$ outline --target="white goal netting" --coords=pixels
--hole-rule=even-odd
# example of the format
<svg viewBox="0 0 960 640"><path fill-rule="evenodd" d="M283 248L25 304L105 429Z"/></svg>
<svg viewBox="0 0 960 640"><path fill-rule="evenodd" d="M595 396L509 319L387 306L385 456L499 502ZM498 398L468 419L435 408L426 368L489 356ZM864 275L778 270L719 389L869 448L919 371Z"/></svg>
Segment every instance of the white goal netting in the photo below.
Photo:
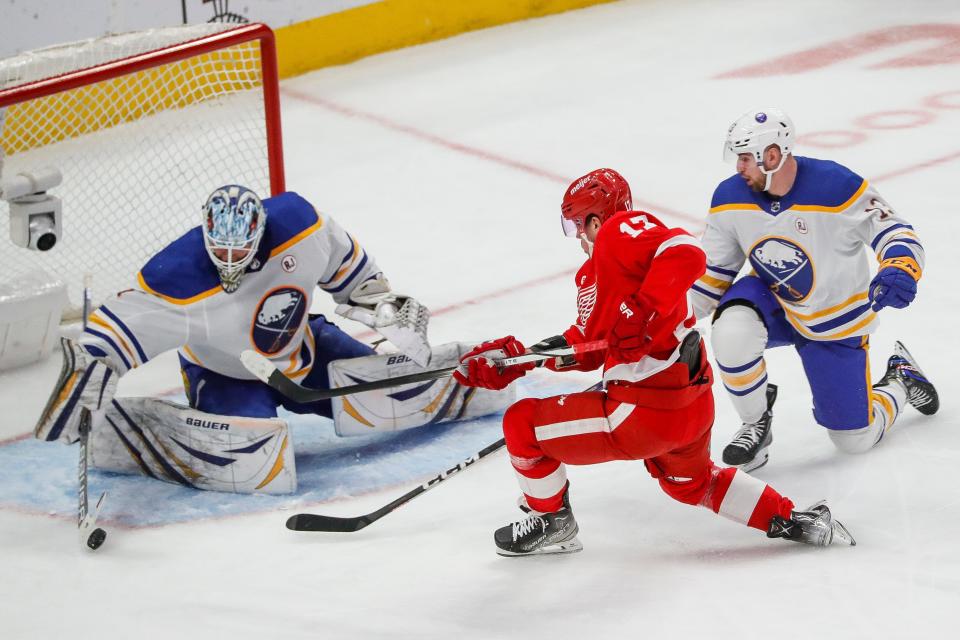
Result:
<svg viewBox="0 0 960 640"><path fill-rule="evenodd" d="M255 37L236 44L222 37L250 28L217 23L110 36L43 49L0 60L0 150L4 177L50 165L62 171L63 183L50 191L63 201L63 234L56 246L46 253L16 247L0 228L0 267L6 280L39 268L67 283L73 318L79 313L84 273L92 273L95 302L131 285L138 270L154 252L200 222L200 209L208 194L221 183L245 184L265 197L271 193L271 165L282 173L282 164L269 153L267 118L277 119L270 133L279 139L279 114L266 106L260 40ZM4 227L8 205L0 200L0 227ZM275 75L269 75L275 94Z"/></svg>

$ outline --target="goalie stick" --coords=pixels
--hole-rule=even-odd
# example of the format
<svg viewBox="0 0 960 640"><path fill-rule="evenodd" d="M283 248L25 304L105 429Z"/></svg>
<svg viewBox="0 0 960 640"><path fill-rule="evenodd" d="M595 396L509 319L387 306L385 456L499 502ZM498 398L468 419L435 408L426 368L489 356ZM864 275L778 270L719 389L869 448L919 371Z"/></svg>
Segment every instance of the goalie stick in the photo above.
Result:
<svg viewBox="0 0 960 640"><path fill-rule="evenodd" d="M244 350L239 358L247 370L259 379L285 396L299 403L307 403L331 398L437 379L451 375L458 367L449 367L421 372L332 389L312 389L300 386L280 370L266 357L252 350ZM556 357L570 356L607 348L607 341L594 341L579 344L568 347L523 354L519 356L495 360L496 367L504 367L529 362L541 361Z"/></svg>
<svg viewBox="0 0 960 640"><path fill-rule="evenodd" d="M88 446L90 427L90 411L83 407L81 416L80 431L78 478L79 482L78 497L78 528L81 544L92 550L98 550L105 540L107 535L105 529L95 526L107 492L103 492L97 502L93 513L89 513L88 492Z"/></svg>
<svg viewBox="0 0 960 640"><path fill-rule="evenodd" d="M422 494L487 456L501 449L505 444L505 440L501 438L452 468L448 469L384 506L370 513L354 517L338 517L304 513L292 515L286 522L286 527L292 531L333 532L347 533L358 531L378 520ZM585 390L586 392L598 390L602 387L602 381Z"/></svg>
<svg viewBox="0 0 960 640"><path fill-rule="evenodd" d="M103 528L96 527L96 522L107 493L103 492L98 500L93 513L89 513L88 490L88 447L91 424L91 415L87 407L82 407L79 431L78 495L78 528L81 544L92 550L98 550L108 535ZM82 323L86 330L90 309L90 275L86 274L84 278L82 317Z"/></svg>

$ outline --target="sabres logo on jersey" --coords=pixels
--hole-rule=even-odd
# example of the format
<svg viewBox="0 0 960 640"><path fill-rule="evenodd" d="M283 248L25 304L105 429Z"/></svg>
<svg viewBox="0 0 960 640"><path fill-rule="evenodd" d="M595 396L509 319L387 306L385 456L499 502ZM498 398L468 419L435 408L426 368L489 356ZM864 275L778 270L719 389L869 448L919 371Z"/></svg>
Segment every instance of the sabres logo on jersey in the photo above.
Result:
<svg viewBox="0 0 960 640"><path fill-rule="evenodd" d="M808 254L801 246L788 239L780 237L766 237L755 244L749 254L749 260L755 272L769 287L771 291L786 302L797 303L807 298L813 289L814 279L814 270Z"/></svg>
<svg viewBox="0 0 960 640"><path fill-rule="evenodd" d="M299 329L307 310L307 297L302 290L288 286L271 290L263 298L257 308L253 318L252 339L258 351L266 355L276 354L284 349L291 341Z"/></svg>

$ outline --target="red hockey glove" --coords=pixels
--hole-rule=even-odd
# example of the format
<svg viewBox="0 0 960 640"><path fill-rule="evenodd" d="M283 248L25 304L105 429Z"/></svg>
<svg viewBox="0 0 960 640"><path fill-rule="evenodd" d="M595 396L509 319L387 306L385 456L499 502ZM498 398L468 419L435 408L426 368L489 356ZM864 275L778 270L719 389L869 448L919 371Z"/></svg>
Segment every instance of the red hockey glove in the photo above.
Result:
<svg viewBox="0 0 960 640"><path fill-rule="evenodd" d="M518 356L525 352L525 346L512 335L499 339L482 343L466 354L460 360L461 364L453 374L456 381L464 386L479 387L495 390L503 389L516 379L521 377L528 371L536 366L533 362L515 365L500 369L493 364L492 360L502 358Z"/></svg>
<svg viewBox="0 0 960 640"><path fill-rule="evenodd" d="M616 320L611 328L608 338L608 354L622 362L636 362L649 353L652 343L652 338L646 333L656 313L634 295L625 298L619 307L619 313Z"/></svg>

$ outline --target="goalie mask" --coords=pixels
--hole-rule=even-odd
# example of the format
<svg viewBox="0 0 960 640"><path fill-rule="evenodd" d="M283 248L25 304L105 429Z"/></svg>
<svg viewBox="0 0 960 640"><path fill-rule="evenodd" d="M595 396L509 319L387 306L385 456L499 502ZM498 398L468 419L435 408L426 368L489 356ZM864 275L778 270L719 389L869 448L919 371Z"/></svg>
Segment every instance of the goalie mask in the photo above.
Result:
<svg viewBox="0 0 960 640"><path fill-rule="evenodd" d="M579 237L583 234L587 218L592 215L598 216L601 224L618 212L632 210L632 198L629 184L618 172L606 168L593 171L575 180L565 192L561 206L561 222L564 233L569 237Z"/></svg>
<svg viewBox="0 0 960 640"><path fill-rule="evenodd" d="M202 227L205 245L208 255L218 270L223 288L228 294L237 289L247 266L253 261L265 228L266 212L260 199L253 191L238 185L225 185L215 190L208 198L203 208L203 222Z"/></svg>

